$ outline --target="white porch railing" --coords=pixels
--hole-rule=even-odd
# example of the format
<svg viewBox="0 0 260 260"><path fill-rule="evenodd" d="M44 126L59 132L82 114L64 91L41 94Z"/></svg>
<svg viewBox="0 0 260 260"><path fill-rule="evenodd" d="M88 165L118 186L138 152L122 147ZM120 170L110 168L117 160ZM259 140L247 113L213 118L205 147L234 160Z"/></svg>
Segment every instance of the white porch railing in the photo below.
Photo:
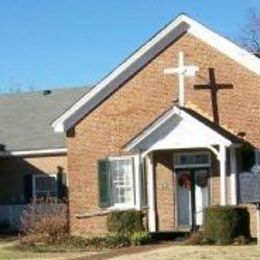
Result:
<svg viewBox="0 0 260 260"><path fill-rule="evenodd" d="M21 223L20 219L24 210L26 206L26 204L22 204L18 205L0 205L0 223L8 223L10 229L19 230L21 227Z"/></svg>

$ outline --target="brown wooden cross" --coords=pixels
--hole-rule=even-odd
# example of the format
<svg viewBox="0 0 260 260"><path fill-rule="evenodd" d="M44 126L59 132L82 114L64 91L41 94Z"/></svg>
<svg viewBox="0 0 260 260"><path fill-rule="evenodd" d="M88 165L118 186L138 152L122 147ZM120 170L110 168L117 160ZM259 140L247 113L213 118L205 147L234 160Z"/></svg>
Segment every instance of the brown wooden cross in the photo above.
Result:
<svg viewBox="0 0 260 260"><path fill-rule="evenodd" d="M219 117L218 100L218 96L217 94L219 90L226 89L232 89L234 85L230 84L218 84L216 81L215 72L214 68L210 68L208 69L209 73L209 84L203 85L194 85L194 89L201 90L210 90L211 94L212 109L213 117L213 121L217 124L219 124Z"/></svg>

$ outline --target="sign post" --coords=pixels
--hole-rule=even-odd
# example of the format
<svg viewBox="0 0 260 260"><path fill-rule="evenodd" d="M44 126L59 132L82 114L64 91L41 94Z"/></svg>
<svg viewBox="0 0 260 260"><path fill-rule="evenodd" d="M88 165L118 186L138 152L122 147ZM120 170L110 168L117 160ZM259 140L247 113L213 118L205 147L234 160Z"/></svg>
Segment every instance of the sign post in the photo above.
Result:
<svg viewBox="0 0 260 260"><path fill-rule="evenodd" d="M257 245L259 245L260 247L260 174L257 172L243 172L245 173L241 173L239 178L240 180L240 199L242 203L250 203L255 205L256 207L256 215L257 235Z"/></svg>
<svg viewBox="0 0 260 260"><path fill-rule="evenodd" d="M257 245L260 245L260 203L257 203L256 206L256 211L257 227Z"/></svg>

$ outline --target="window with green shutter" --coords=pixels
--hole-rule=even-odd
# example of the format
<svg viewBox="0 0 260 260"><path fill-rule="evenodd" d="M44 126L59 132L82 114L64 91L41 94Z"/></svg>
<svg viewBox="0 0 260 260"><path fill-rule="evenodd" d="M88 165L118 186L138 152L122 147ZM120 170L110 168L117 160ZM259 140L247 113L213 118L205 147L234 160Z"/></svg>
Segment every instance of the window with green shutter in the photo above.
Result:
<svg viewBox="0 0 260 260"><path fill-rule="evenodd" d="M111 207L134 207L134 161L132 156L122 156L124 157L119 157L100 160L98 163L99 197L99 203L100 207L104 208Z"/></svg>

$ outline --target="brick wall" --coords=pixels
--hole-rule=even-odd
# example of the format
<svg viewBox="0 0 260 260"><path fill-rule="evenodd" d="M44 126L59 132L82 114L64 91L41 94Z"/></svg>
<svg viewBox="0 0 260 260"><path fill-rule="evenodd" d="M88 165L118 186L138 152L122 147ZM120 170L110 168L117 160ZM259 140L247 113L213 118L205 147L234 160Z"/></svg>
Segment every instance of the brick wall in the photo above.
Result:
<svg viewBox="0 0 260 260"><path fill-rule="evenodd" d="M173 151L162 151L160 152L155 152L153 158L155 165L155 184L156 198L157 220L157 224L158 230L165 231L173 230L175 227L175 198L175 184L174 180L173 159Z"/></svg>
<svg viewBox="0 0 260 260"><path fill-rule="evenodd" d="M67 172L67 155L58 155L56 156L45 156L23 157L12 157L0 158L0 197L1 195L0 201L5 198L9 198L13 201L21 202L23 200L24 192L24 175L29 174L54 174L58 172L58 167L62 168L65 175Z"/></svg>
<svg viewBox="0 0 260 260"><path fill-rule="evenodd" d="M70 213L71 229L72 233L89 232L89 219L76 219L76 215L98 210L97 175L96 163L98 159L111 155L120 155L126 153L120 148L163 112L172 105L172 101L177 95L177 81L176 77L162 74L165 68L177 65L178 51L184 51L187 64L196 64L201 68L197 78L186 80L186 95L187 105L210 118L212 117L212 109L209 91L201 90L194 90L193 84L208 84L208 68L214 68L217 83L233 84L233 89L219 90L218 97L218 104L220 123L228 129L232 129L234 133L245 131L248 142L249 141L260 147L260 130L259 126L260 118L260 97L259 93L260 77L215 50L203 42L190 35L185 34L158 56L151 61L148 65L130 79L117 91L113 94L69 131L67 140L69 153L68 158L70 193ZM214 203L219 203L219 178L215 172L213 178L212 199ZM96 231L100 232L100 228L105 226L104 220L100 220ZM162 171L162 176L165 176L166 167L158 166L158 171ZM170 219L167 228L173 225ZM91 227L91 231L95 231L95 226ZM166 194L166 199L170 196Z"/></svg>

